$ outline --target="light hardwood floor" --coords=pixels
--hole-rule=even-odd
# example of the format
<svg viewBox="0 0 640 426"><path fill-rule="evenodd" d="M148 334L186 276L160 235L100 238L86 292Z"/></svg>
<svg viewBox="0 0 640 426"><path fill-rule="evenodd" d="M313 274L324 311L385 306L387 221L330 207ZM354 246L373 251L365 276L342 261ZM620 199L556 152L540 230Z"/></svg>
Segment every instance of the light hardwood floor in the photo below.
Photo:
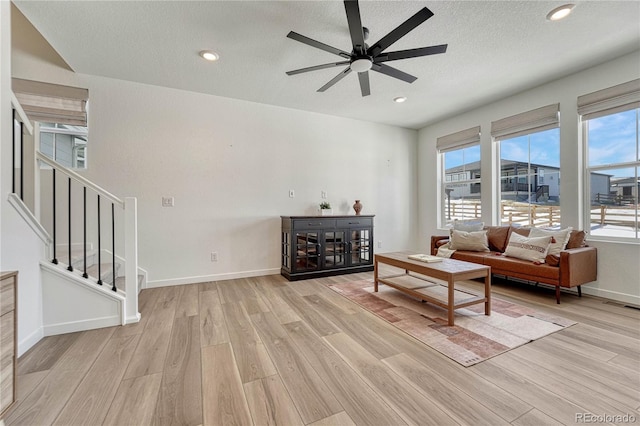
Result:
<svg viewBox="0 0 640 426"><path fill-rule="evenodd" d="M580 423L578 413L617 416L631 415L640 424L640 311L593 297L562 294L562 304L555 305L553 290L494 280L494 296L573 319L579 324L466 369L419 342L329 289L327 283L373 278L371 272L288 283L281 275L143 290L140 296L141 323L44 338L18 360L18 402L5 418L6 425L149 425L153 424L218 425L406 425L551 425Z"/></svg>

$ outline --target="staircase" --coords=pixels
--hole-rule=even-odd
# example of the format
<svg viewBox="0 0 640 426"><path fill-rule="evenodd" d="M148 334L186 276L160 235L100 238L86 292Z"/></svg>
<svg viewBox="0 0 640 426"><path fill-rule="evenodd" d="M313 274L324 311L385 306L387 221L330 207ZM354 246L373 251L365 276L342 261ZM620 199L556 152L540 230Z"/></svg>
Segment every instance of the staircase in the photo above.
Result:
<svg viewBox="0 0 640 426"><path fill-rule="evenodd" d="M33 135L34 147L39 147L39 125L32 126L16 98L12 95L13 117L14 137L14 156L13 191L9 196L9 201L45 244L46 252L39 265L41 272L43 323L44 336L138 322L141 318L138 309L138 293L146 285L147 272L138 267L137 242L137 198L119 198L75 172L54 161L34 148L25 150L24 134ZM33 179L24 180L25 165L33 164ZM25 188L32 196L31 208L25 202ZM27 181L33 182L32 187L24 188Z"/></svg>

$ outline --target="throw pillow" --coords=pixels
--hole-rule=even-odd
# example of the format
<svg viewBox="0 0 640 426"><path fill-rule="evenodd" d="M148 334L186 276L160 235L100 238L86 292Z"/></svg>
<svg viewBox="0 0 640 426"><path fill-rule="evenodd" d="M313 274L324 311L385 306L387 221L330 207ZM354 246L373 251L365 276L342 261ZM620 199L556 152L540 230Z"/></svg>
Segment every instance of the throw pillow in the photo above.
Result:
<svg viewBox="0 0 640 426"><path fill-rule="evenodd" d="M508 241L508 237L510 232L510 226L489 226L484 228L487 232L488 241L490 250L500 252L504 252Z"/></svg>
<svg viewBox="0 0 640 426"><path fill-rule="evenodd" d="M555 255L559 255L560 251L564 250L569 240L570 234L573 228L569 227L564 229L558 230L549 230L536 228L532 228L530 232L529 237L536 237L549 236L554 237L550 244L548 254Z"/></svg>
<svg viewBox="0 0 640 426"><path fill-rule="evenodd" d="M545 263L546 263L550 266L558 266L560 262L560 258L559 255L556 255L548 254L545 259Z"/></svg>
<svg viewBox="0 0 640 426"><path fill-rule="evenodd" d="M484 222L479 221L475 220L455 220L453 223L453 229L461 231L468 232L482 231L484 226Z"/></svg>
<svg viewBox="0 0 640 426"><path fill-rule="evenodd" d="M487 231L481 231L469 232L453 230L451 232L451 237L449 247L452 250L482 251L490 251L488 246Z"/></svg>
<svg viewBox="0 0 640 426"><path fill-rule="evenodd" d="M537 237L533 238L523 236L515 232L510 235L508 244L505 251L505 255L507 256L535 262L544 263L549 247L552 236Z"/></svg>
<svg viewBox="0 0 640 426"><path fill-rule="evenodd" d="M569 240L566 246L566 249L570 249L584 247L586 246L585 241L586 234L583 230L577 231L579 230L573 230L570 234Z"/></svg>

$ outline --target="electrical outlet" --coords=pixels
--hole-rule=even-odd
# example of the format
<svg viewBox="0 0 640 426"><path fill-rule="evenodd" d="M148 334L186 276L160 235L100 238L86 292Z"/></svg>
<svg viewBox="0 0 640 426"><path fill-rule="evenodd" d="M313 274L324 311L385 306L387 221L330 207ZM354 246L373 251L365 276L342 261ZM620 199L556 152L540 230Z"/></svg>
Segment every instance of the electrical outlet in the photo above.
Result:
<svg viewBox="0 0 640 426"><path fill-rule="evenodd" d="M174 205L174 197L162 197L162 206L165 207L173 207Z"/></svg>
<svg viewBox="0 0 640 426"><path fill-rule="evenodd" d="M321 191L321 198L323 199L327 199L327 191Z"/></svg>
<svg viewBox="0 0 640 426"><path fill-rule="evenodd" d="M290 189L289 192L289 198L294 198L295 196L295 191L292 189Z"/></svg>
<svg viewBox="0 0 640 426"><path fill-rule="evenodd" d="M217 262L218 260L218 253L216 252L211 252L211 262Z"/></svg>
<svg viewBox="0 0 640 426"><path fill-rule="evenodd" d="M382 241L378 241L377 243L377 247L380 248L382 248Z"/></svg>

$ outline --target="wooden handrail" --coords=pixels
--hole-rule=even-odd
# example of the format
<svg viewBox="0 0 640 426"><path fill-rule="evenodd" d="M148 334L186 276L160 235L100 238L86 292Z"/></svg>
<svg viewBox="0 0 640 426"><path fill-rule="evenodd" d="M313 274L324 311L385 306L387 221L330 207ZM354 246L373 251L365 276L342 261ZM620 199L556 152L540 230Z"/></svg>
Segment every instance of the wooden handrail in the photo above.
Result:
<svg viewBox="0 0 640 426"><path fill-rule="evenodd" d="M124 210L124 201L105 190L73 171L68 169L64 166L51 159L39 151L36 154L36 159L50 166L69 177L75 180L86 187L93 190L100 195L106 198Z"/></svg>

